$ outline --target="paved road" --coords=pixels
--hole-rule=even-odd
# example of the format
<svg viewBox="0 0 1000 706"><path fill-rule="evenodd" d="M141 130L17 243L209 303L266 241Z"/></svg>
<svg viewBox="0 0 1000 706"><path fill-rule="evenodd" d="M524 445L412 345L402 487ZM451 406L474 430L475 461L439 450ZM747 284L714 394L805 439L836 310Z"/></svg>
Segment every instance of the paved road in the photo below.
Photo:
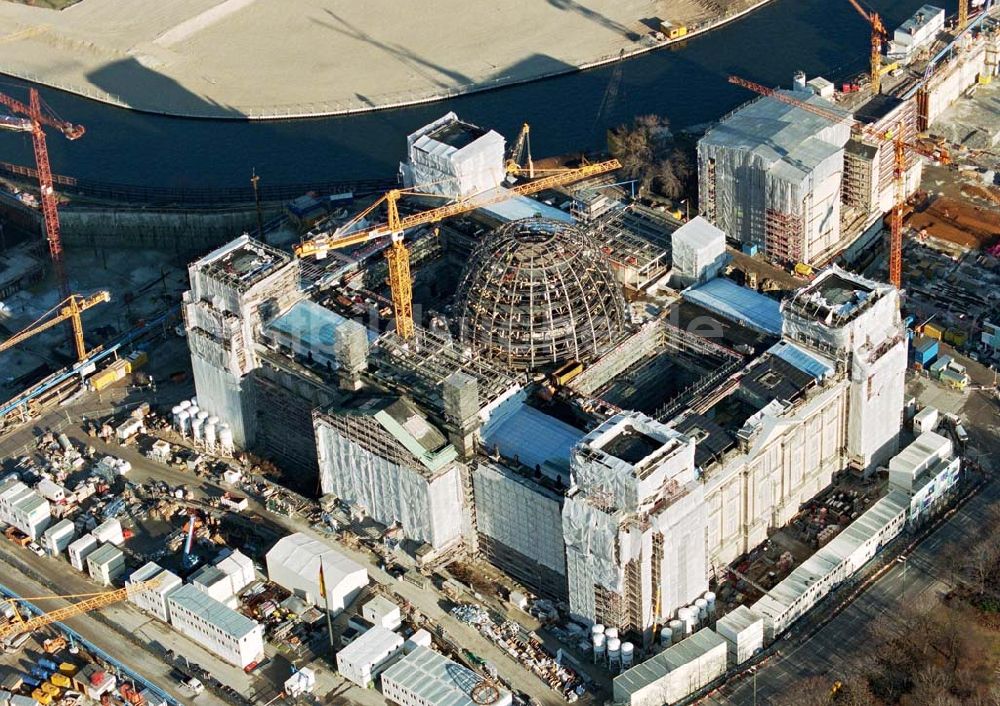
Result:
<svg viewBox="0 0 1000 706"><path fill-rule="evenodd" d="M455 641L495 665L500 673L518 689L534 697L545 706L563 705L565 701L540 680L470 626L454 618L442 606L442 596L432 589L422 589L407 582L398 580L378 568L379 558L368 552L355 550L338 544L338 549L366 567L372 579L388 587L390 591L407 600L421 613L443 627ZM187 472L152 461L138 452L134 446L123 447L86 436L75 422L65 424L64 432L72 439L94 446L98 454L111 454L129 461L132 465L129 480L142 482L152 478L164 480L172 486L184 485L193 488L196 497L220 496L226 488ZM67 418L65 410L58 410L28 427L18 430L0 442L0 455L9 455L11 449L34 443L35 429L46 429ZM300 531L328 542L335 542L330 537L315 532L307 522L299 517L287 517L270 513L260 503L250 499L250 510L267 517L291 532ZM39 561L39 567L56 582L63 583L66 571L76 573L63 562ZM103 404L89 400L72 410L73 420L78 419L81 411L108 407L107 395ZM353 694L368 703L368 698L352 689L340 697L348 701ZM246 694L248 686L244 677L241 684L222 679ZM207 667L217 661L205 654L199 663ZM114 637L105 635L105 642ZM94 640L103 648L105 643Z"/></svg>
<svg viewBox="0 0 1000 706"><path fill-rule="evenodd" d="M771 659L756 672L756 704L769 704L775 696L785 693L797 681L812 676L823 676L832 682L844 676L857 674L859 656L865 654L869 637L868 626L877 616L894 614L902 602L913 603L931 599L948 589L944 566L950 552L944 550L949 544L975 535L990 506L1000 501L1000 483L994 480L916 548L904 564L897 563L846 609L806 641ZM704 703L747 706L754 704L754 679L747 676L738 682L727 685Z"/></svg>
<svg viewBox="0 0 1000 706"><path fill-rule="evenodd" d="M104 609L105 616L115 621L123 632L120 636L93 615L84 615L65 621L68 625L109 655L149 680L183 703L223 706L227 703L206 690L193 701L190 694L179 691L176 683L169 675L172 666L156 653L155 644L164 645L176 649L180 648L192 661L207 665L217 661L207 652L171 630L167 625L154 620L129 604L122 604ZM0 560L3 564L3 583L20 595L30 597L51 595L54 591L62 594L92 592L99 589L63 561L49 558L39 558L4 541L0 546ZM220 663L220 669L212 672L221 680L228 682L248 681L238 668ZM49 579L44 586L18 570L18 564L26 565L29 570ZM53 600L37 603L41 607L52 609L64 606L67 601ZM145 650L124 637L130 633L135 635L147 646Z"/></svg>

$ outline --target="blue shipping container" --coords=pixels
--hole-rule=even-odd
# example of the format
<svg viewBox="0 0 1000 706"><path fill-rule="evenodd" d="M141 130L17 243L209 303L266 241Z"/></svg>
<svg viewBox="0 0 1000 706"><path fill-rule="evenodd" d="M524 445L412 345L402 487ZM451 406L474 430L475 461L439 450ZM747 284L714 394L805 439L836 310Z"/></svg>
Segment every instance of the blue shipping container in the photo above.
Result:
<svg viewBox="0 0 1000 706"><path fill-rule="evenodd" d="M913 345L914 357L914 362L925 368L929 366L939 354L939 342L935 339L924 336L919 336L915 341Z"/></svg>

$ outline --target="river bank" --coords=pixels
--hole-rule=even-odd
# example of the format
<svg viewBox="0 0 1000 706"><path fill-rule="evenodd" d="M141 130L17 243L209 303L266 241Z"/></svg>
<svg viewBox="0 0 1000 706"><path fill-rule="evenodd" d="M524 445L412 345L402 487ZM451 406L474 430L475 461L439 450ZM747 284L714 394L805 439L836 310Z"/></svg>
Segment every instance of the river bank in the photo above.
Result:
<svg viewBox="0 0 1000 706"><path fill-rule="evenodd" d="M349 115L424 104L581 71L667 48L735 21L773 0L513 0L499 5L485 2L472 13L462 0L406 4L385 0L364 3L294 0L297 7L254 0L184 0L164 4L155 0L131 0L138 6L124 19L116 0L85 0L63 12L0 2L0 73L126 109L176 117L261 121ZM658 39L654 34L662 19L687 28L686 36Z"/></svg>

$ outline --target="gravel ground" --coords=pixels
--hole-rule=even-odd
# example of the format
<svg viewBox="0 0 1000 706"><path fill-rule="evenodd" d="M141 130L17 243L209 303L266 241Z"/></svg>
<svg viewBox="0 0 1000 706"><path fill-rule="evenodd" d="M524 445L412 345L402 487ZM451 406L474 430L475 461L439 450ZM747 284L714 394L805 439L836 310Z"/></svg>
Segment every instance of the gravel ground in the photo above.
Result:
<svg viewBox="0 0 1000 706"><path fill-rule="evenodd" d="M649 35L660 19L697 28L753 4L754 0L543 0L399 2L395 0L170 0L129 0L127 13L119 0L84 0L62 11L0 1L0 64L6 72L103 100L149 111L222 118L327 114L391 106L564 72L600 59L633 53L656 43Z"/></svg>

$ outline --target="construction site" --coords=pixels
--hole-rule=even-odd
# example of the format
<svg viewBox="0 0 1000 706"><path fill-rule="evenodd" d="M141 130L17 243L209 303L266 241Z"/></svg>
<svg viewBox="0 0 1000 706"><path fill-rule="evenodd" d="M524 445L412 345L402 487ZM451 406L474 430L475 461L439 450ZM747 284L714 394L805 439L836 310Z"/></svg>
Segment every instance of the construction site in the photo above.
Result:
<svg viewBox="0 0 1000 706"><path fill-rule="evenodd" d="M64 254L44 130L78 138L84 128L55 117L32 88L27 103L0 94L13 117L1 126L31 134L40 186L38 205L56 289L31 302L43 260L36 247L12 254L6 300L13 317L0 351L64 347L64 369L11 370L12 397L0 409L0 510L5 564L0 697L11 704L312 703L490 706L584 702L655 706L696 697L771 655L799 620L950 508L972 445L996 420L970 403L998 399L984 364L1000 360L995 282L1000 269L991 167L997 124L981 118L959 137L962 116L986 113L995 91L999 34L991 3L946 25L943 10L925 5L890 38L878 15L857 7L872 31L871 67L864 82L840 85L796 73L786 91L732 75L730 82L759 94L708 129L697 145L698 210L686 218L657 200L637 197L618 157L534 159L528 125L512 140L449 112L409 134L396 186L377 197L298 198L283 217L197 254L182 273L148 253L127 277L93 288L81 253ZM911 399L930 386L956 413Z"/></svg>

